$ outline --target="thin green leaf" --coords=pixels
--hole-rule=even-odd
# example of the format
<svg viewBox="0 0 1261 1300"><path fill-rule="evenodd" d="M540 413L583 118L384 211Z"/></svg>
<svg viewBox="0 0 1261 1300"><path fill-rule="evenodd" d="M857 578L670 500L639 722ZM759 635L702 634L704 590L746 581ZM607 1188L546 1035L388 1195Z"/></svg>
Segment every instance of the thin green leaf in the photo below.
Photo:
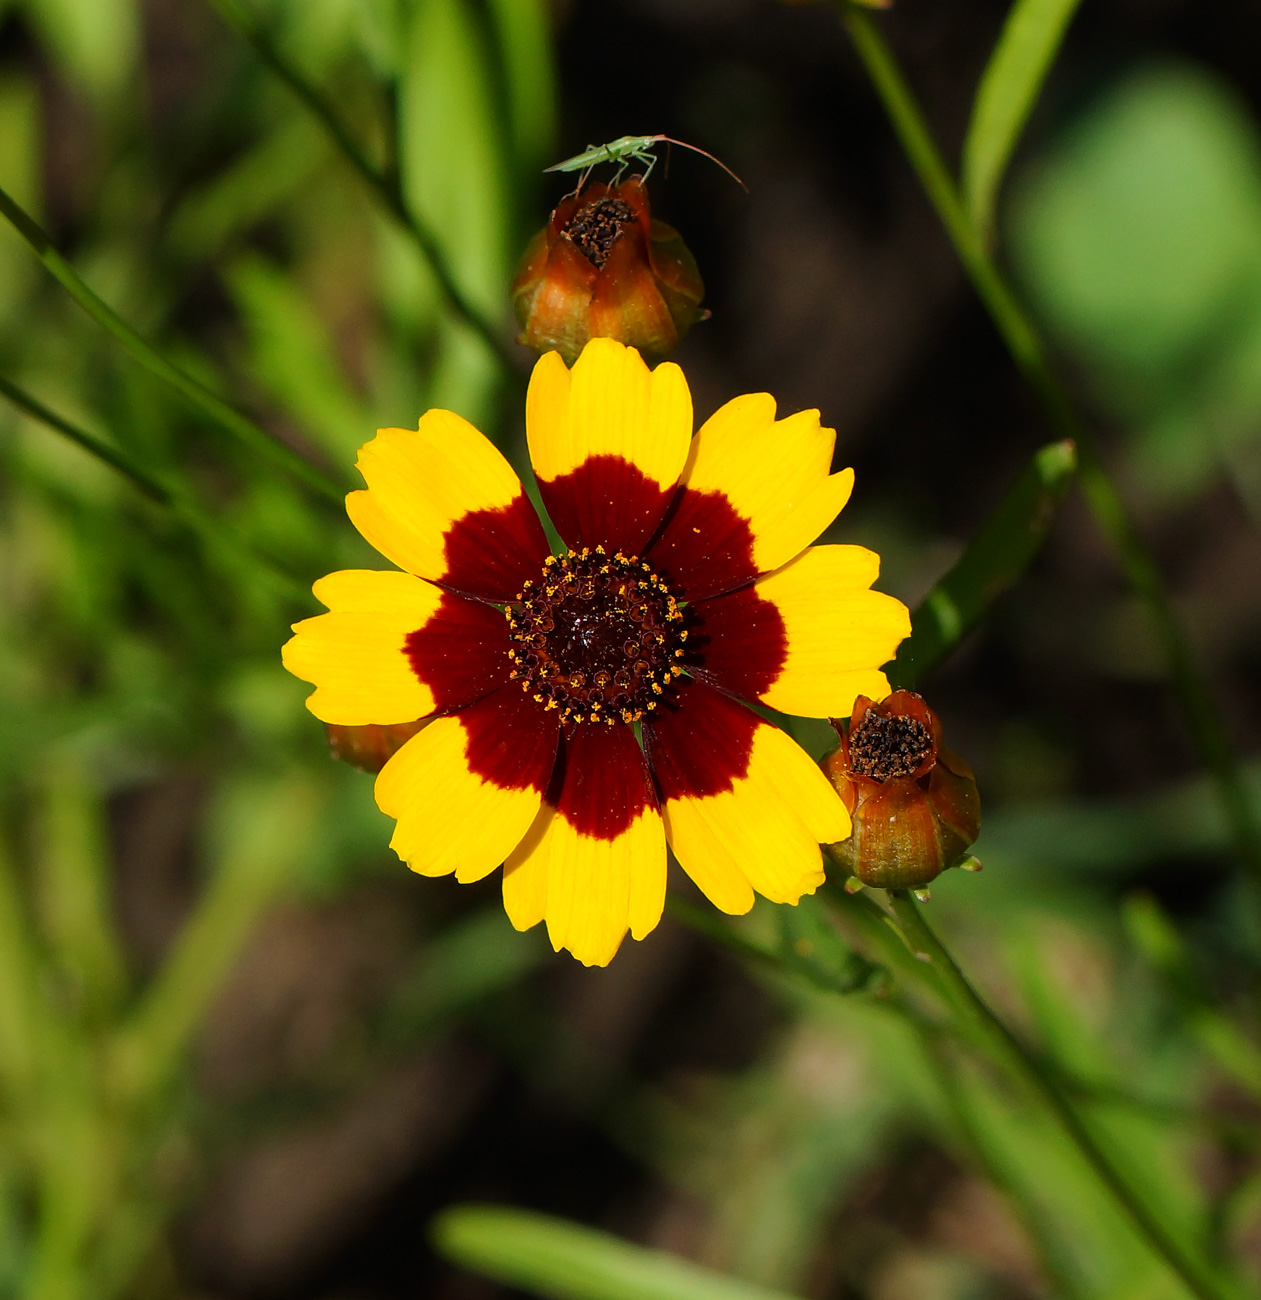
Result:
<svg viewBox="0 0 1261 1300"><path fill-rule="evenodd" d="M345 492L301 455L238 412L196 380L166 359L87 285L54 247L49 237L6 191L0 188L0 212L29 245L46 268L96 323L113 335L140 364L175 389L244 447L266 458L309 486L340 503Z"/></svg>
<svg viewBox="0 0 1261 1300"><path fill-rule="evenodd" d="M1005 169L1080 0L1016 0L985 70L974 101L972 116L964 146L962 187L965 205L977 232L987 239L993 223L996 199Z"/></svg>
<svg viewBox="0 0 1261 1300"><path fill-rule="evenodd" d="M551 51L549 6L541 0L490 0L489 10L496 32L507 100L510 140L517 174L524 179L541 170L550 152L555 131L556 104L554 62Z"/></svg>
<svg viewBox="0 0 1261 1300"><path fill-rule="evenodd" d="M396 177L375 163L359 144L325 92L282 55L268 35L238 0L207 0L222 19L246 39L265 66L279 78L319 123L333 144L410 237L424 259L452 313L480 337L509 374L517 374L518 356L492 319L464 292L435 232L408 204ZM452 109L448 121L459 117Z"/></svg>
<svg viewBox="0 0 1261 1300"><path fill-rule="evenodd" d="M310 849L313 830L317 826L320 792L312 780L293 775L269 781L244 781L225 798L215 819L219 838L212 874L197 908L181 932L168 959L115 1043L115 1077L126 1098L141 1104L170 1081L197 1026L226 979L265 909L294 877Z"/></svg>
<svg viewBox="0 0 1261 1300"><path fill-rule="evenodd" d="M62 434L130 480L143 494L162 504L170 505L173 499L171 491L122 449L64 419L15 384L0 376L0 393L29 416Z"/></svg>
<svg viewBox="0 0 1261 1300"><path fill-rule="evenodd" d="M935 585L912 615L912 633L901 645L889 676L895 687L911 687L942 660L980 620L997 598L1017 581L1040 548L1060 502L1078 467L1075 445L1067 440L1043 446L952 569Z"/></svg>
<svg viewBox="0 0 1261 1300"><path fill-rule="evenodd" d="M399 85L400 184L408 205L432 231L462 292L487 315L504 303L504 287L509 279L505 147L496 106L494 70L483 32L467 5L455 0L424 0L411 14L407 65ZM455 321L441 322L427 396L430 404L454 410L479 426L493 418L494 368L482 345Z"/></svg>
<svg viewBox="0 0 1261 1300"><path fill-rule="evenodd" d="M58 965L71 984L73 996L86 1021L99 1023L112 1014L125 993L127 981L121 941L114 922L109 883L111 874L100 797L93 791L80 764L72 758L51 761L44 775L37 893L43 928Z"/></svg>
<svg viewBox="0 0 1261 1300"><path fill-rule="evenodd" d="M32 928L14 864L9 857L6 831L0 826L0 1078L8 1091L21 1093L31 1085L36 1069L35 1029L37 1013L36 996L39 975Z"/></svg>
<svg viewBox="0 0 1261 1300"><path fill-rule="evenodd" d="M437 1249L453 1261L497 1280L557 1300L793 1300L785 1293L731 1278L662 1251L635 1246L610 1235L551 1217L502 1207L469 1205L451 1208L438 1217L431 1228Z"/></svg>
<svg viewBox="0 0 1261 1300"><path fill-rule="evenodd" d="M119 446L83 429L52 411L35 398L0 375L0 393L30 417L63 435L126 477L147 497L166 508L201 541L209 553L237 567L242 561L251 567L263 564L296 595L306 596L306 588L274 558L246 545L225 524L222 518L213 516L199 504L191 490L174 482L166 482L151 473Z"/></svg>
<svg viewBox="0 0 1261 1300"><path fill-rule="evenodd" d="M135 0L27 0L26 10L75 85L85 86L96 94L114 94L124 90L135 68L140 47L140 27Z"/></svg>
<svg viewBox="0 0 1261 1300"><path fill-rule="evenodd" d="M374 423L350 384L318 312L293 279L276 266L257 256L247 256L232 267L226 277L249 333L251 376L337 461L351 461Z"/></svg>

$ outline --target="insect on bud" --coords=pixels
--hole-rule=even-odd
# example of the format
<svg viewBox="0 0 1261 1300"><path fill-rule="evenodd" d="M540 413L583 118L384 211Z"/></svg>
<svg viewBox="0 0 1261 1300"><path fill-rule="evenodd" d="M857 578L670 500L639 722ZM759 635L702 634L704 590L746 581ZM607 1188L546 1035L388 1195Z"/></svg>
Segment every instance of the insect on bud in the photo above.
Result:
<svg viewBox="0 0 1261 1300"><path fill-rule="evenodd" d="M523 330L517 339L540 353L556 350L570 366L591 337L610 337L635 348L651 363L665 358L700 316L704 288L692 255L675 229L652 218L643 179L635 175L613 188L596 182L562 200L545 228L531 241L512 287L514 308Z"/></svg>
<svg viewBox="0 0 1261 1300"><path fill-rule="evenodd" d="M859 695L849 724L834 722L841 736L841 746L824 760L823 767L851 814L853 829L849 839L827 846L832 857L864 885L893 889L920 889L949 867L960 865L980 830L980 803L975 778L965 761L941 746L941 721L918 694L900 689L878 704Z"/></svg>
<svg viewBox="0 0 1261 1300"><path fill-rule="evenodd" d="M332 757L368 772L378 773L389 759L405 742L422 729L428 719L413 722L388 725L371 724L355 726L326 723L325 728Z"/></svg>

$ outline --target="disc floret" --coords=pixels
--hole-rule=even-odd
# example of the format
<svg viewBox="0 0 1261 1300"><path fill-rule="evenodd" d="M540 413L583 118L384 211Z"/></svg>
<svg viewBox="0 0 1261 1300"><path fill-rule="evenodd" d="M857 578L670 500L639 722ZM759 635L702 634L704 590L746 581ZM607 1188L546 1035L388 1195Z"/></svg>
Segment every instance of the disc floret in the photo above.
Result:
<svg viewBox="0 0 1261 1300"><path fill-rule="evenodd" d="M657 708L681 673L686 633L679 604L646 560L597 546L546 558L540 580L528 580L505 612L510 632L510 676L545 709L560 711L560 722L634 723Z"/></svg>

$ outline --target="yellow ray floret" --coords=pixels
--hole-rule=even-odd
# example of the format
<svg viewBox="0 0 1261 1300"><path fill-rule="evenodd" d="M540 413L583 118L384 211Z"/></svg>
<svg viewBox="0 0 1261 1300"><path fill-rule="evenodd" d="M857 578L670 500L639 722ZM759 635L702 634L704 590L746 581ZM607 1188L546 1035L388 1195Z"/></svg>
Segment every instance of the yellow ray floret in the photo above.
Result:
<svg viewBox="0 0 1261 1300"><path fill-rule="evenodd" d="M890 691L884 674L874 667L891 660L899 643L911 632L907 607L893 597L868 589L879 573L879 556L859 546L827 545L808 548L798 558L755 584L757 595L775 604L784 622L788 648L786 663L774 683L760 697L766 705L787 713L816 717L848 717L858 693L880 700Z"/></svg>
<svg viewBox="0 0 1261 1300"><path fill-rule="evenodd" d="M704 424L693 440L682 481L696 490L721 492L750 525L754 535L754 559L759 572L769 572L786 563L814 540L830 524L848 500L854 482L852 469L829 475L836 433L820 425L818 410L807 410L777 421L775 400L765 393L744 395L725 404Z"/></svg>
<svg viewBox="0 0 1261 1300"><path fill-rule="evenodd" d="M787 734L768 724L761 724L754 734L747 772L729 791L706 797L684 796L667 800L663 810L669 843L682 866L717 908L735 915L751 908L754 890L775 902L795 904L803 894L812 893L825 879L820 844L844 839L850 833L850 819L837 793L808 755Z"/></svg>
<svg viewBox="0 0 1261 1300"><path fill-rule="evenodd" d="M650 371L637 351L608 338L590 341L571 371L556 352L545 355L536 365L528 390L526 420L531 460L537 477L548 482L572 471L591 456L609 454L623 457L666 490L674 486L687 458L693 419L691 396L682 372L674 363L663 363Z"/></svg>
<svg viewBox="0 0 1261 1300"><path fill-rule="evenodd" d="M434 708L432 693L417 677L403 650L406 635L427 623L443 597L437 587L403 572L348 570L332 573L314 584L313 593L331 612L293 624L294 637L282 649L282 659L288 671L318 687L305 703L321 721L342 725L389 724L416 720Z"/></svg>
<svg viewBox="0 0 1261 1300"><path fill-rule="evenodd" d="M479 777L467 766L467 732L458 716L437 718L396 752L379 774L374 791L379 808L398 822L390 846L411 869L425 876L438 876L453 873L462 884L483 878L500 865L527 832L538 811L542 797L537 789L504 789Z"/></svg>
<svg viewBox="0 0 1261 1300"><path fill-rule="evenodd" d="M666 848L661 815L652 807L644 809L620 835L610 840L582 834L561 815L546 807L528 836L505 864L504 893L506 911L515 927L523 930L544 919L554 950L566 949L584 965L606 965L613 957L629 929L634 938L641 939L657 926L663 909L666 885Z"/></svg>
<svg viewBox="0 0 1261 1300"><path fill-rule="evenodd" d="M349 493L346 502L348 515L367 541L391 561L414 574L437 581L447 573L444 538L451 525L469 512L506 507L523 495L520 481L502 454L470 423L449 411L431 410L421 418L417 431L386 427L360 449L357 465L367 484L367 490Z"/></svg>

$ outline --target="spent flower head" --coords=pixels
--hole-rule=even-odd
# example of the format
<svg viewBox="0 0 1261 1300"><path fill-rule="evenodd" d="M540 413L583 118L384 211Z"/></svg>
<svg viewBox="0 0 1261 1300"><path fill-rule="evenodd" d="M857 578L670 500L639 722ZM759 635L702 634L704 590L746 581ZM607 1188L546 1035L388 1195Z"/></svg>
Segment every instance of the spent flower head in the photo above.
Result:
<svg viewBox="0 0 1261 1300"><path fill-rule="evenodd" d="M604 336L634 347L651 362L670 354L687 331L700 317L704 288L694 259L674 227L652 218L643 178L634 176L617 185L591 184L562 200L528 248L512 287L514 308L522 328L519 340L541 354L555 349L571 365L589 339Z"/></svg>
<svg viewBox="0 0 1261 1300"><path fill-rule="evenodd" d="M862 695L855 702L849 724L834 719L842 743L822 764L851 815L853 830L847 840L829 845L829 853L862 884L893 889L920 889L950 866L959 865L980 831L980 803L973 772L963 760L941 745L941 721L918 694L900 689L878 703Z"/></svg>

